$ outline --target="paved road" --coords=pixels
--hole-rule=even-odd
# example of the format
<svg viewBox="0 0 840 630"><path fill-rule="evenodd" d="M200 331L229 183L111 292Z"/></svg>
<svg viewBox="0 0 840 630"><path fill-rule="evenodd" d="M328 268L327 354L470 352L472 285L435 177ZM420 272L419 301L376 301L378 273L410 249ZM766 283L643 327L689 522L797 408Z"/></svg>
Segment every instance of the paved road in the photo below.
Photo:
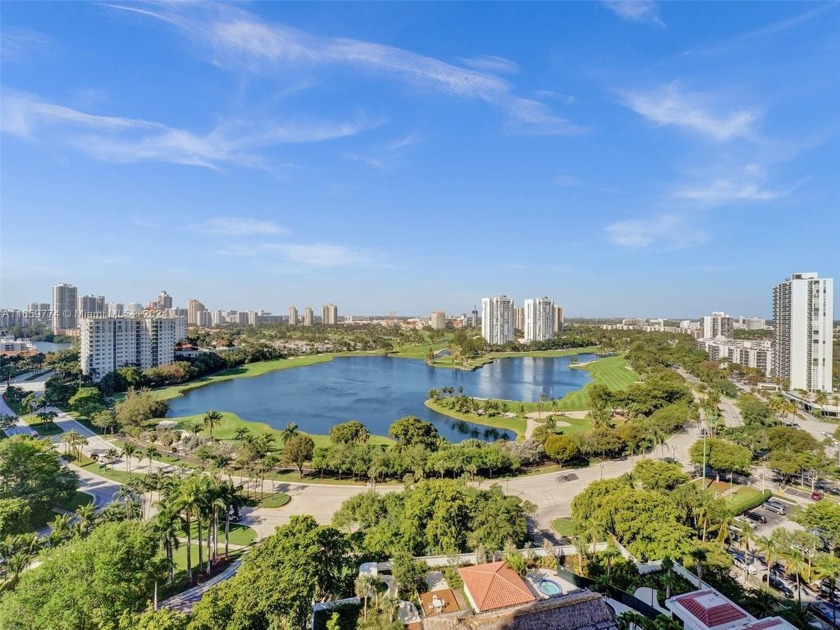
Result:
<svg viewBox="0 0 840 630"><path fill-rule="evenodd" d="M221 573L215 576L206 582L163 601L160 607L166 607L185 612L191 612L193 607L203 596L206 591L219 583L228 579L233 576L241 564L241 559L237 559Z"/></svg>

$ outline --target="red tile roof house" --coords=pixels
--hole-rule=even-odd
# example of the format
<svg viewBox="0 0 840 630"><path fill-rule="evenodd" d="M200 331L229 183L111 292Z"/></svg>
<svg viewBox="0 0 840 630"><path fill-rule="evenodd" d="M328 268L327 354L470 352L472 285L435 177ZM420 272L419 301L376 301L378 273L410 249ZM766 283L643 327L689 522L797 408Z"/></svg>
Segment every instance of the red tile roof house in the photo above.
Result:
<svg viewBox="0 0 840 630"><path fill-rule="evenodd" d="M507 567L505 560L491 563L460 568L459 573L463 579L465 592L473 608L478 612L484 612L533 602L537 600L518 573Z"/></svg>
<svg viewBox="0 0 840 630"><path fill-rule="evenodd" d="M786 621L777 617L766 619L758 620L741 608L714 590L706 589L676 596L666 601L666 607L673 612L676 617L683 621L685 630L758 630L787 630L795 628Z"/></svg>

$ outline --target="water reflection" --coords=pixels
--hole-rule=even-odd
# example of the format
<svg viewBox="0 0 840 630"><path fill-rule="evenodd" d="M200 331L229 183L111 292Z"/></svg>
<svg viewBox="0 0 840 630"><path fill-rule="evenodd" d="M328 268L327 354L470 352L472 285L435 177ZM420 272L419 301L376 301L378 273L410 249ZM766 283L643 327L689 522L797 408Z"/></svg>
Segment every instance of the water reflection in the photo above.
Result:
<svg viewBox="0 0 840 630"><path fill-rule="evenodd" d="M569 357L553 359L524 357L500 359L473 372L429 367L422 361L384 357L340 357L331 362L269 373L260 377L236 379L193 390L171 402L170 416L176 417L204 413L208 408L234 412L244 419L262 422L281 429L289 422L296 422L305 432L327 434L331 426L352 419L362 421L374 434L385 435L392 421L406 415L413 415L435 423L443 437L456 443L468 438L489 441L515 438L512 432L468 423L437 414L424 406L428 390L447 386L462 387L469 397L535 401L544 393L547 399L560 397L585 385L590 380L586 371L569 369ZM596 355L580 355L580 362L594 359Z"/></svg>

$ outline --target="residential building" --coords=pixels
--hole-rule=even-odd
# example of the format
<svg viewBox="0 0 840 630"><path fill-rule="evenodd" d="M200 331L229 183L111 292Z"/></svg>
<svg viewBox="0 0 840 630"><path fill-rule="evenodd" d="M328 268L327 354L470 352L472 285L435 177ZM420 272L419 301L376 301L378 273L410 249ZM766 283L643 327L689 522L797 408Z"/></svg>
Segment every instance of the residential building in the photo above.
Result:
<svg viewBox="0 0 840 630"><path fill-rule="evenodd" d="M556 335L562 333L564 325L564 312L562 307L555 305L554 308L554 334Z"/></svg>
<svg viewBox="0 0 840 630"><path fill-rule="evenodd" d="M514 306L514 326L515 330L524 331L525 327L525 308L521 307Z"/></svg>
<svg viewBox="0 0 840 630"><path fill-rule="evenodd" d="M483 338L489 343L495 345L501 345L514 340L514 301L503 295L491 298L483 298L481 302L482 306L482 316L481 325Z"/></svg>
<svg viewBox="0 0 840 630"><path fill-rule="evenodd" d="M52 287L52 328L54 333L64 332L78 327L77 308L77 287L69 284L62 283Z"/></svg>
<svg viewBox="0 0 840 630"><path fill-rule="evenodd" d="M248 312L243 311L241 312L237 312L234 317L232 321L238 324L243 325L248 325L250 320Z"/></svg>
<svg viewBox="0 0 840 630"><path fill-rule="evenodd" d="M473 327L478 327L479 317L479 313L475 306L474 305L474 309L471 311L470 320L470 325Z"/></svg>
<svg viewBox="0 0 840 630"><path fill-rule="evenodd" d="M27 306L27 316L29 320L29 323L36 322L46 325L51 325L52 317L52 313L51 304L47 303L30 302Z"/></svg>
<svg viewBox="0 0 840 630"><path fill-rule="evenodd" d="M757 330L765 330L770 329L764 318L740 316L734 323L734 329Z"/></svg>
<svg viewBox="0 0 840 630"><path fill-rule="evenodd" d="M163 289L159 294L156 300L150 304L151 310L160 311L165 311L173 307L173 300L171 296Z"/></svg>
<svg viewBox="0 0 840 630"><path fill-rule="evenodd" d="M313 309L307 305L304 310L304 326L312 326L314 317L313 314Z"/></svg>
<svg viewBox="0 0 840 630"><path fill-rule="evenodd" d="M132 302L126 305L125 310L125 315L129 316L132 315L139 314L143 312L143 307L140 303Z"/></svg>
<svg viewBox="0 0 840 630"><path fill-rule="evenodd" d="M817 273L794 273L788 280L775 286L773 293L773 312L775 327L775 359L773 375L783 381L789 389L802 389L809 392L821 390L832 392L833 330L833 278L819 278Z"/></svg>
<svg viewBox="0 0 840 630"><path fill-rule="evenodd" d="M227 321L223 311L218 309L211 311L211 325L215 327L223 324Z"/></svg>
<svg viewBox="0 0 840 630"><path fill-rule="evenodd" d="M212 313L207 310L200 310L195 313L195 325L202 327L210 327L212 324Z"/></svg>
<svg viewBox="0 0 840 630"><path fill-rule="evenodd" d="M431 312L430 321L430 327L435 330L444 330L446 327L446 315L444 311L437 310Z"/></svg>
<svg viewBox="0 0 840 630"><path fill-rule="evenodd" d="M188 313L187 318L188 325L197 325L197 315L198 311L202 311L207 310L204 304L197 300L192 298L187 300L187 309Z"/></svg>
<svg viewBox="0 0 840 630"><path fill-rule="evenodd" d="M179 326L175 318L151 317L101 317L80 319L80 361L83 374L91 376L96 382L110 372L127 365L135 365L143 369L170 364L174 361L174 352Z"/></svg>
<svg viewBox="0 0 840 630"><path fill-rule="evenodd" d="M114 302L106 304L106 317L120 317L124 316L125 309L123 304Z"/></svg>
<svg viewBox="0 0 840 630"><path fill-rule="evenodd" d="M103 317L107 315L107 311L104 296L85 295L77 298L77 316L80 318L99 317Z"/></svg>
<svg viewBox="0 0 840 630"><path fill-rule="evenodd" d="M533 299L526 299L524 302L524 339L526 342L539 341L543 341L553 337L555 328L554 321L554 304L552 300L547 297Z"/></svg>
<svg viewBox="0 0 840 630"><path fill-rule="evenodd" d="M733 334L733 318L722 312L713 312L711 316L704 316L700 318L700 334L701 338L710 339L714 339L718 337L728 338L732 338Z"/></svg>
<svg viewBox="0 0 840 630"><path fill-rule="evenodd" d="M707 352L711 360L727 360L731 362L760 370L768 377L773 375L774 353L770 340L739 340L720 338L714 339L697 339L698 348Z"/></svg>
<svg viewBox="0 0 840 630"><path fill-rule="evenodd" d="M326 325L334 325L338 323L338 307L333 304L327 304L322 307L322 323Z"/></svg>
<svg viewBox="0 0 840 630"><path fill-rule="evenodd" d="M666 607L683 623L685 630L792 630L796 627L780 617L766 617L758 620L742 608L713 589L708 588L671 597L665 601Z"/></svg>
<svg viewBox="0 0 840 630"><path fill-rule="evenodd" d="M299 317L297 308L294 306L289 307L289 314L288 323L291 325L297 325Z"/></svg>

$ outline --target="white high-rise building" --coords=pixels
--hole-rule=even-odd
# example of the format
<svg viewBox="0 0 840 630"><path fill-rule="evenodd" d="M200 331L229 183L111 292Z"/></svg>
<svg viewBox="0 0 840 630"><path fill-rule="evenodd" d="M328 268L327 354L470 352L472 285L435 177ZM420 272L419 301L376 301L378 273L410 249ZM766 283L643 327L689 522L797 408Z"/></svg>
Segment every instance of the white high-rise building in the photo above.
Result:
<svg viewBox="0 0 840 630"><path fill-rule="evenodd" d="M174 348L178 338L179 322L174 318L150 317L115 317L111 318L85 318L80 321L80 361L83 374L91 376L96 382L107 374L125 365L135 365L143 369L170 364L174 361Z"/></svg>
<svg viewBox="0 0 840 630"><path fill-rule="evenodd" d="M527 342L548 340L554 336L554 304L552 300L547 297L542 297L535 299L526 299L524 302L524 314L525 318L524 331L524 340Z"/></svg>
<svg viewBox="0 0 840 630"><path fill-rule="evenodd" d="M338 323L338 307L333 304L327 304L322 307L322 323L326 325L334 325Z"/></svg>
<svg viewBox="0 0 840 630"><path fill-rule="evenodd" d="M114 302L115 303L108 303L106 306L106 312L108 317L123 317L125 309L123 304Z"/></svg>
<svg viewBox="0 0 840 630"><path fill-rule="evenodd" d="M733 334L733 318L722 312L713 312L711 316L704 316L700 318L700 338L713 339L720 337L727 338L732 338Z"/></svg>
<svg viewBox="0 0 840 630"><path fill-rule="evenodd" d="M84 295L86 296L79 296L77 300L77 312L79 318L101 317L106 316L107 312L104 296Z"/></svg>
<svg viewBox="0 0 840 630"><path fill-rule="evenodd" d="M52 327L54 333L75 329L78 327L77 309L77 287L64 283L53 286L52 291L53 296L52 303Z"/></svg>
<svg viewBox="0 0 840 630"><path fill-rule="evenodd" d="M207 310L204 304L196 299L188 299L187 304L187 309L188 313L187 318L188 325L197 325L197 312Z"/></svg>
<svg viewBox="0 0 840 630"><path fill-rule="evenodd" d="M297 325L299 317L298 310L294 305L289 308L289 319L288 321L289 325Z"/></svg>
<svg viewBox="0 0 840 630"><path fill-rule="evenodd" d="M313 326L313 309L307 305L304 310L304 326Z"/></svg>
<svg viewBox="0 0 840 630"><path fill-rule="evenodd" d="M774 376L789 382L789 389L832 392L833 330L833 279L827 278L819 279L817 273L795 273L787 281L775 286L773 293L773 312L775 327L775 347Z"/></svg>
<svg viewBox="0 0 840 630"><path fill-rule="evenodd" d="M437 310L431 312L430 321L430 327L435 330L444 330L446 327L446 316L444 311Z"/></svg>
<svg viewBox="0 0 840 630"><path fill-rule="evenodd" d="M195 324L201 327L208 327L212 326L212 315L211 311L205 310L200 310L195 313L196 320Z"/></svg>
<svg viewBox="0 0 840 630"><path fill-rule="evenodd" d="M143 312L143 306L140 304L135 302L131 302L126 305L125 310L125 315L130 315L139 314Z"/></svg>
<svg viewBox="0 0 840 630"><path fill-rule="evenodd" d="M514 340L514 301L504 295L491 298L483 298L481 303L482 307L482 336L489 343L495 345L501 345Z"/></svg>

